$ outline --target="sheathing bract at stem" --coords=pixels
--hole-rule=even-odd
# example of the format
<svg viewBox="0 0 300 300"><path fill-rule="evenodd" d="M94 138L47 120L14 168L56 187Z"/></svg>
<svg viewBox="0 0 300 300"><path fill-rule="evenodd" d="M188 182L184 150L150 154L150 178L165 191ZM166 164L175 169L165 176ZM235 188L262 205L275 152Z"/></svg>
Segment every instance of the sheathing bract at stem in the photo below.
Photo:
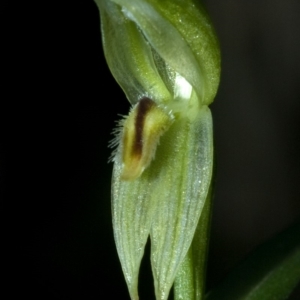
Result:
<svg viewBox="0 0 300 300"><path fill-rule="evenodd" d="M151 240L151 260L156 299L161 300L167 299L176 274L190 247L208 192L212 176L213 160L213 138L211 113L207 105L213 101L218 87L220 70L220 57L218 44L208 17L198 2L190 0L95 0L100 9L104 52L111 71L133 106L128 117L121 121L117 136L113 143L118 145L115 152L112 185L112 207L114 234L118 253L131 298L138 299L138 277L140 265L146 243L149 236Z"/></svg>

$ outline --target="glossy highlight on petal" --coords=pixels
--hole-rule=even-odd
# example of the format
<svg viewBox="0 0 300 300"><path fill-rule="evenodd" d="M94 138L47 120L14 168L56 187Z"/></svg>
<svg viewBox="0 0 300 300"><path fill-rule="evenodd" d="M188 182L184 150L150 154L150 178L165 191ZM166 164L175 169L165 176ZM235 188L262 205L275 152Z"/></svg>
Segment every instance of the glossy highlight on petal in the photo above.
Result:
<svg viewBox="0 0 300 300"><path fill-rule="evenodd" d="M133 180L140 176L142 173L148 166L155 155L156 148L160 138L173 122L173 118L172 115L159 106L152 100L150 98L144 97L136 104L125 121L124 124L123 134L121 143L123 168L121 176L121 179L126 180Z"/></svg>

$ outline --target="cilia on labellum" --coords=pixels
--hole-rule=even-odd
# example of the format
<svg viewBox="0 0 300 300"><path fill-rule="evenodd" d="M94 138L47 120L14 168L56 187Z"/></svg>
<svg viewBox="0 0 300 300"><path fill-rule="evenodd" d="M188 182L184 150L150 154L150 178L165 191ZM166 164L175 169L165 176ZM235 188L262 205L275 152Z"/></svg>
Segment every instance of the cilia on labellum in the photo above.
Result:
<svg viewBox="0 0 300 300"><path fill-rule="evenodd" d="M154 101L147 97L143 97L131 110L128 116L120 122L116 137L111 144L113 146L120 143L119 147L120 147L122 162L122 167L121 180L133 180L139 177L148 166L155 155L156 149L160 138L168 129L173 122L174 118L171 113L166 110L166 108L161 105L157 105Z"/></svg>

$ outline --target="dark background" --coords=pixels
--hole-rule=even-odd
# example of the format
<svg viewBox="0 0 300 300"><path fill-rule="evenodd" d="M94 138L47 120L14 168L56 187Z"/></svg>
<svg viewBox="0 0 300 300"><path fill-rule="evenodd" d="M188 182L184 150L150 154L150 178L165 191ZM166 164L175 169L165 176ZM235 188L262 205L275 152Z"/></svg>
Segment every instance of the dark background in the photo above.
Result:
<svg viewBox="0 0 300 300"><path fill-rule="evenodd" d="M1 5L2 35L2 71L6 77L1 82L2 90L0 115L2 123L0 172L3 209L4 261L5 284L11 296L29 295L32 299L104 299L129 299L113 240L110 210L110 181L112 165L107 163L110 152L107 145L119 114L128 114L129 104L107 68L102 52L98 10L92 0L54 1L9 1ZM292 224L300 215L300 157L300 104L300 4L299 0L273 1L214 1L205 0L205 4L211 16L220 40L222 52L222 75L220 89L212 109L214 120L217 163L217 180L208 268L208 288L213 287L240 261L259 244ZM147 257L142 267L141 300L154 299L149 265ZM297 299L297 291L292 298Z"/></svg>

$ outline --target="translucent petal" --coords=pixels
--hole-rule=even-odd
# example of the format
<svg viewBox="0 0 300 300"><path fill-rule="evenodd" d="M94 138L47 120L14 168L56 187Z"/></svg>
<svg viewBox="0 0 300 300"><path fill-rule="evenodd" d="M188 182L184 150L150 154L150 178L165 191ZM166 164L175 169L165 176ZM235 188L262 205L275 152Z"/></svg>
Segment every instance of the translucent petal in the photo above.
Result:
<svg viewBox="0 0 300 300"><path fill-rule="evenodd" d="M159 200L152 224L150 233L151 241L151 259L155 285L156 297L157 300L165 300L168 296L179 266L183 260L191 244L194 234L207 194L212 174L213 143L212 138L212 121L210 112L207 107L203 107L194 120L181 119L177 121L162 141L164 144L164 151L169 153L168 163L161 180L161 187L159 190Z"/></svg>
<svg viewBox="0 0 300 300"><path fill-rule="evenodd" d="M112 203L113 223L115 240L118 253L131 298L133 300L138 299L138 293L137 289L139 269L145 246L149 233L158 198L156 197L151 197L153 187L157 184L157 180L151 172L151 167L147 170L137 179L133 181L127 181L121 180L122 166L121 158L118 153L116 159L114 166L112 189Z"/></svg>
<svg viewBox="0 0 300 300"><path fill-rule="evenodd" d="M129 101L133 104L137 102L142 96L147 96L153 99L160 99L165 100L171 98L171 94L166 87L157 70L154 62L151 48L145 39L143 34L133 21L129 20L123 13L120 6L108 0L95 0L100 9L103 44L105 56L108 64L113 75L124 91Z"/></svg>
<svg viewBox="0 0 300 300"><path fill-rule="evenodd" d="M155 158L148 168L136 179L132 181L125 181L121 179L122 165L120 150L116 157L114 167L112 193L113 197L112 202L114 234L118 252L130 294L132 299L138 299L137 289L140 264L149 232L151 237L151 258L157 299L161 300L166 299L175 277L178 267L182 261L191 243L197 223L199 219L212 175L212 157L213 153L212 136L212 124L210 110L205 106L196 114L195 118L182 117L172 124L170 128L162 137L156 152Z"/></svg>
<svg viewBox="0 0 300 300"><path fill-rule="evenodd" d="M200 5L198 1L188 0L170 0L166 1L156 0L111 0L119 4L125 16L136 23L150 45L166 63L170 67L189 81L193 86L197 93L199 102L207 105L211 103L215 96L219 82L220 72L220 56L218 43L209 19L203 8Z"/></svg>

